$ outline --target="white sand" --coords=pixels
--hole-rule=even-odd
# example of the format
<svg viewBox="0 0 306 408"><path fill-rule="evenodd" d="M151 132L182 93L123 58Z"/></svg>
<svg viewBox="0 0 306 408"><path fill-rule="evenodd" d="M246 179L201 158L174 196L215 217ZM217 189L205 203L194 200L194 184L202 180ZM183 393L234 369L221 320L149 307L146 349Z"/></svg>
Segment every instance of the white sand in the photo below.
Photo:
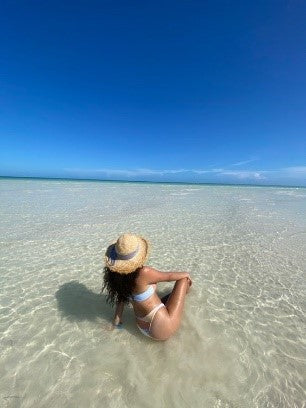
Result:
<svg viewBox="0 0 306 408"><path fill-rule="evenodd" d="M305 381L306 363L305 324L306 189L141 184L1 179L0 184L0 329L1 343L0 366L0 407L230 407L303 407L306 403ZM124 330L108 331L112 310L105 303L105 295L99 296L102 278L103 254L107 244L124 231L140 233L152 241L152 253L149 264L162 270L185 270L191 272L194 283L186 304L182 325L176 335L166 342L154 342L141 335L135 326L131 308L124 310ZM170 287L161 285L162 293Z"/></svg>

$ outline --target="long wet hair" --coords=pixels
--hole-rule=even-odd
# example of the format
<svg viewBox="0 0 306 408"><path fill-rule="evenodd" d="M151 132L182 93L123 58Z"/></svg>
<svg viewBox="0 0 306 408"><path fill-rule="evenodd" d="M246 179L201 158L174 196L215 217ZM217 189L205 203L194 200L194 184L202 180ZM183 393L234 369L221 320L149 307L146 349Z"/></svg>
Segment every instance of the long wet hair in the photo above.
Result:
<svg viewBox="0 0 306 408"><path fill-rule="evenodd" d="M104 274L102 291L106 290L108 292L106 300L111 306L118 302L128 303L135 287L136 280L139 275L140 267L133 272L126 274L122 274L112 271L108 267L104 267Z"/></svg>

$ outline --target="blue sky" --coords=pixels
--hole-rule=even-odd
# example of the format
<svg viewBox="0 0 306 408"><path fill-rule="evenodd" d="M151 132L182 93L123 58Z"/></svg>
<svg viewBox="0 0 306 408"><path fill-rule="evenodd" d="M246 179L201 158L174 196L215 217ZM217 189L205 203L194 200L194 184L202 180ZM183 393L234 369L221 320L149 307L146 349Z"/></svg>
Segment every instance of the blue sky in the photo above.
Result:
<svg viewBox="0 0 306 408"><path fill-rule="evenodd" d="M306 185L306 4L302 1L154 1L21 1L2 1L0 14L0 175L116 179L135 180Z"/></svg>

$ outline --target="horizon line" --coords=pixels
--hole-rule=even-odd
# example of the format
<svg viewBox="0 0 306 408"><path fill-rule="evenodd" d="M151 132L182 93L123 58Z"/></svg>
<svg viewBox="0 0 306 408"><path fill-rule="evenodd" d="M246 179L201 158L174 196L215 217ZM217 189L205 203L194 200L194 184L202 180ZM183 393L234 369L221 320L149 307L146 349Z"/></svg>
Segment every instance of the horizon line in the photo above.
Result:
<svg viewBox="0 0 306 408"><path fill-rule="evenodd" d="M29 176L6 176L0 175L0 179L17 179L52 180L82 181L103 182L110 182L133 183L140 183L163 184L171 184L194 185L201 185L224 186L234 186L257 187L269 187L292 188L306 188L306 186L296 185L269 184L260 184L238 183L225 183L203 182L195 182L173 181L163 181L141 180L133 180L111 179L83 178L61 177L51 177Z"/></svg>

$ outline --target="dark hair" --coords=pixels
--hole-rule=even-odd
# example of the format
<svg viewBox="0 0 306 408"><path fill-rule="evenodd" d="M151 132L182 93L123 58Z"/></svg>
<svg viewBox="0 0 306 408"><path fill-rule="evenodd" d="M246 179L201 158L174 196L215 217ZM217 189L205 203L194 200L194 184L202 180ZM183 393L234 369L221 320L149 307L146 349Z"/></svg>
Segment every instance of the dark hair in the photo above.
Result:
<svg viewBox="0 0 306 408"><path fill-rule="evenodd" d="M112 271L108 267L104 267L104 274L102 292L105 288L107 290L108 294L106 299L109 304L113 306L117 302L121 302L128 303L133 291L135 286L135 282L138 276L140 268L137 269L133 272L126 274L122 274Z"/></svg>

